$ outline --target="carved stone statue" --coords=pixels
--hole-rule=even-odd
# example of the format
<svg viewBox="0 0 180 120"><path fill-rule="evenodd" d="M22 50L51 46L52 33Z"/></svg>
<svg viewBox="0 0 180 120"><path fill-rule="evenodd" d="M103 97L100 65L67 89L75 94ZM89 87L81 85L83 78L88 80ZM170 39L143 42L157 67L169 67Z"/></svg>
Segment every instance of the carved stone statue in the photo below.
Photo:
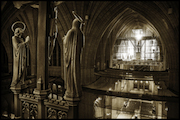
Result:
<svg viewBox="0 0 180 120"><path fill-rule="evenodd" d="M26 27L24 23L20 21L15 22L12 26L12 31L14 32L14 36L12 37L13 51L13 76L12 80L11 87L15 87L18 83L20 84L24 83L24 80L26 76L26 61L27 57L26 54L27 44L29 41L29 36L26 37L25 41L23 40L22 35ZM22 23L24 26L23 30L22 28L17 28L14 30L13 28L16 23Z"/></svg>
<svg viewBox="0 0 180 120"><path fill-rule="evenodd" d="M69 30L64 38L63 42L64 50L64 67L65 73L64 71L65 81L65 88L66 90L64 99L65 98L79 98L81 95L81 78L80 63L82 50L83 46L84 36L82 31L81 28L83 23L84 25L82 18L79 16L73 11L73 15L76 17L73 21L72 24L72 28Z"/></svg>

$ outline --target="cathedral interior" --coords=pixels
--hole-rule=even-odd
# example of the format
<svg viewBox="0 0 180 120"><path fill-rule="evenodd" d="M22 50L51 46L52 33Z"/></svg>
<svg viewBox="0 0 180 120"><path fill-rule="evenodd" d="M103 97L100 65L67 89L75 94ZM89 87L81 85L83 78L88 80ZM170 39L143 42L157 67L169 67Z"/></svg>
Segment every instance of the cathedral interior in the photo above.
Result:
<svg viewBox="0 0 180 120"><path fill-rule="evenodd" d="M179 118L179 1L1 1L1 91L1 118L8 119L77 119L119 119L123 118L132 119L175 119ZM67 34L72 26L72 22L76 17L81 23L81 31L83 34L83 49L81 49L79 62L73 65L78 68L79 73L71 84L67 82L70 78L66 72L65 47L64 41L68 39ZM10 86L12 81L15 69L14 64L13 37L17 27L23 28L22 38L29 36L28 47L26 51L26 62L27 64L25 77L23 83L14 87ZM80 91L77 97L64 97L68 88L73 95L78 93L72 91ZM78 56L78 52L73 55Z"/></svg>

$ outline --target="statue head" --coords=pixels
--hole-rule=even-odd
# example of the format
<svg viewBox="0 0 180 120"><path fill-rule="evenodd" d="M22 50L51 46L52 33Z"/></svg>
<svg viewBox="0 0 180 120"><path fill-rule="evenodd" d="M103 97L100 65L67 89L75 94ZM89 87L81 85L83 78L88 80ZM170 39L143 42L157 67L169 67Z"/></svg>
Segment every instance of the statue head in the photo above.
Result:
<svg viewBox="0 0 180 120"><path fill-rule="evenodd" d="M19 21L17 21L14 23L13 24L11 27L12 31L13 31L15 36L21 37L22 33L24 33L24 31L26 27L26 26L23 22ZM18 29L17 27L14 31L14 29L15 24L19 23L20 23L24 26L23 29L18 27Z"/></svg>
<svg viewBox="0 0 180 120"><path fill-rule="evenodd" d="M24 32L22 28L16 28L14 32L14 35L20 37L21 37Z"/></svg>
<svg viewBox="0 0 180 120"><path fill-rule="evenodd" d="M80 22L77 18L75 18L72 23L72 26L75 27L79 27L81 23Z"/></svg>
<svg viewBox="0 0 180 120"><path fill-rule="evenodd" d="M72 26L75 27L79 27L81 23L82 24L84 25L85 24L83 20L80 16L75 13L75 11L72 11L73 14L75 18L73 21Z"/></svg>

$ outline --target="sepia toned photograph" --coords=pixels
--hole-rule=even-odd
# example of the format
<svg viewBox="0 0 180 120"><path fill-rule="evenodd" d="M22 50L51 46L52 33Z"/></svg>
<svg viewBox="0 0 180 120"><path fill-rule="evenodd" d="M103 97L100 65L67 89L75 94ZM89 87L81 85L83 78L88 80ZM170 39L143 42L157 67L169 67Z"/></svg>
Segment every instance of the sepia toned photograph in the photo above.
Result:
<svg viewBox="0 0 180 120"><path fill-rule="evenodd" d="M1 108L1 119L179 119L179 1L1 1L1 40L0 44L1 62Z"/></svg>

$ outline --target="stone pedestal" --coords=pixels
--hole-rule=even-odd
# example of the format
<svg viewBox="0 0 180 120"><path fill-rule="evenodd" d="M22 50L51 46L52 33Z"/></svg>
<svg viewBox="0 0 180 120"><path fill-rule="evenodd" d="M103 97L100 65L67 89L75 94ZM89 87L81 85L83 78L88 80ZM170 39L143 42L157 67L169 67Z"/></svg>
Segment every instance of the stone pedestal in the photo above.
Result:
<svg viewBox="0 0 180 120"><path fill-rule="evenodd" d="M79 112L78 114L79 110L79 105L78 107L80 100L80 98L69 98L65 96L64 99L68 102L69 106L68 114L66 115L68 115L67 118L68 119L78 119L78 116Z"/></svg>
<svg viewBox="0 0 180 120"><path fill-rule="evenodd" d="M46 116L45 111L44 98L45 100L48 94L49 90L40 90L36 88L33 93L34 95L35 93L35 95L38 99L38 119L44 119L46 118L45 114Z"/></svg>
<svg viewBox="0 0 180 120"><path fill-rule="evenodd" d="M14 94L14 109L15 119L20 119L21 117L21 113L22 109L21 111L22 106L21 108L21 102L19 98L19 95L21 91L21 87L22 86L18 85L14 87L9 88L11 89L11 90Z"/></svg>

